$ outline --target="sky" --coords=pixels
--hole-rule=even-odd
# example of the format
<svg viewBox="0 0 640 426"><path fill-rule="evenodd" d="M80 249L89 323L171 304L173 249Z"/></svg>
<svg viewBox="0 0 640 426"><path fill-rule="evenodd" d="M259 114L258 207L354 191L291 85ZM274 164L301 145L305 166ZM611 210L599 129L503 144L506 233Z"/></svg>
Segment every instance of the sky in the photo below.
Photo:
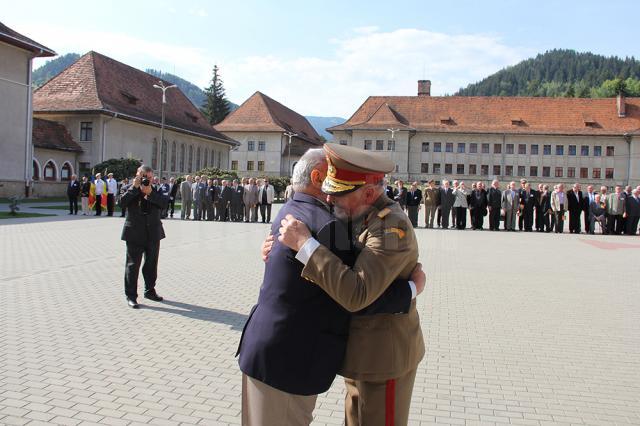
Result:
<svg viewBox="0 0 640 426"><path fill-rule="evenodd" d="M256 91L260 91L304 115L350 117L369 95L416 95L418 79L431 79L433 95L450 94L505 67L554 48L565 48L607 55L640 57L640 45L633 35L633 27L625 17L640 16L639 1L546 0L418 1L332 1L237 0L233 1L169 0L137 0L102 2L62 0L56 2L31 0L27 9L22 2L0 0L0 22L61 54L72 52L83 54L93 50L140 69L152 68L175 74L201 87L208 86L214 64L218 64L229 101L241 104ZM37 59L34 67L45 63Z"/></svg>

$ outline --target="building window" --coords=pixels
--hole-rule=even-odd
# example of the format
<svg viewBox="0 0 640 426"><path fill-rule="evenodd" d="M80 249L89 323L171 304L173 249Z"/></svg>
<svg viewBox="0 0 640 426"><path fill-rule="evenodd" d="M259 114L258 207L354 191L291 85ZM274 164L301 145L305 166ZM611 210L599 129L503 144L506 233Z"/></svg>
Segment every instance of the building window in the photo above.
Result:
<svg viewBox="0 0 640 426"><path fill-rule="evenodd" d="M561 167L556 167L555 170L555 177L558 178L563 177L563 168Z"/></svg>
<svg viewBox="0 0 640 426"><path fill-rule="evenodd" d="M469 152L472 153L477 153L478 151L478 147L477 143L470 143Z"/></svg>
<svg viewBox="0 0 640 426"><path fill-rule="evenodd" d="M152 151L151 158L152 168L157 169L158 167L158 157L157 159L158 153L157 141L155 137L153 140L152 147Z"/></svg>
<svg viewBox="0 0 640 426"><path fill-rule="evenodd" d="M483 154L489 154L489 149L490 145L487 143L483 143L481 147L482 153Z"/></svg>
<svg viewBox="0 0 640 426"><path fill-rule="evenodd" d="M514 144L506 144L506 154L514 154Z"/></svg>
<svg viewBox="0 0 640 426"><path fill-rule="evenodd" d="M606 151L606 156L614 156L615 148L614 146L607 146Z"/></svg>
<svg viewBox="0 0 640 426"><path fill-rule="evenodd" d="M567 177L570 178L574 178L575 176L575 167L568 167L567 172Z"/></svg>
<svg viewBox="0 0 640 426"><path fill-rule="evenodd" d="M452 172L452 164L448 163L449 164L445 164L445 174L450 175Z"/></svg>
<svg viewBox="0 0 640 426"><path fill-rule="evenodd" d="M441 152L441 144L440 142L436 142L435 144L434 142L434 152Z"/></svg>
<svg viewBox="0 0 640 426"><path fill-rule="evenodd" d="M538 155L539 153L539 148L538 144L532 144L530 149L531 155Z"/></svg>
<svg viewBox="0 0 640 426"><path fill-rule="evenodd" d="M556 148L556 155L561 156L565 155L564 154L564 145L557 145Z"/></svg>
<svg viewBox="0 0 640 426"><path fill-rule="evenodd" d="M48 161L45 166L43 176L44 180L49 181L55 181L56 179L56 168L53 162L52 161Z"/></svg>
<svg viewBox="0 0 640 426"><path fill-rule="evenodd" d="M37 181L40 179L40 169L38 164L36 160L34 159L32 163L32 180Z"/></svg>
<svg viewBox="0 0 640 426"><path fill-rule="evenodd" d="M580 178L583 179L587 179L588 177L588 168L580 168Z"/></svg>
<svg viewBox="0 0 640 426"><path fill-rule="evenodd" d="M526 173L525 166L518 166L518 176L523 177L524 177Z"/></svg>
<svg viewBox="0 0 640 426"><path fill-rule="evenodd" d="M384 141L382 140L376 140L376 150L380 151L383 150L384 150Z"/></svg>
<svg viewBox="0 0 640 426"><path fill-rule="evenodd" d="M258 144L258 151L264 152L266 149L266 145L265 141L259 141Z"/></svg>
<svg viewBox="0 0 640 426"><path fill-rule="evenodd" d="M551 155L551 145L544 145L543 148L543 155Z"/></svg>
<svg viewBox="0 0 640 426"><path fill-rule="evenodd" d="M390 151L395 151L395 140L388 140L387 146L387 150Z"/></svg>
<svg viewBox="0 0 640 426"><path fill-rule="evenodd" d="M605 171L605 178L608 179L614 179L614 169L612 168L606 168Z"/></svg>
<svg viewBox="0 0 640 426"><path fill-rule="evenodd" d="M185 170L185 146L183 143L180 147L180 172L184 172Z"/></svg>
<svg viewBox="0 0 640 426"><path fill-rule="evenodd" d="M464 175L465 171L465 167L464 164L457 164L457 169L456 173L459 175Z"/></svg>
<svg viewBox="0 0 640 426"><path fill-rule="evenodd" d="M582 145L581 148L581 156L589 156L589 146L585 145Z"/></svg>
<svg viewBox="0 0 640 426"><path fill-rule="evenodd" d="M176 171L177 159L177 149L176 142L174 141L172 142L171 159L171 171Z"/></svg>
<svg viewBox="0 0 640 426"><path fill-rule="evenodd" d="M231 165L231 170L238 170L238 161L236 160L232 160Z"/></svg>
<svg viewBox="0 0 640 426"><path fill-rule="evenodd" d="M189 146L188 163L188 172L192 172L193 170L193 146L191 145Z"/></svg>
<svg viewBox="0 0 640 426"><path fill-rule="evenodd" d="M421 173L429 173L429 164L427 163L421 163Z"/></svg>
<svg viewBox="0 0 640 426"><path fill-rule="evenodd" d="M576 156L577 152L577 148L576 145L569 145L569 150L568 155L571 156Z"/></svg>
<svg viewBox="0 0 640 426"><path fill-rule="evenodd" d="M422 145L422 152L429 152L430 146L429 142L423 142Z"/></svg>
<svg viewBox="0 0 640 426"><path fill-rule="evenodd" d="M596 156L601 156L602 154L602 147L600 146L594 146L593 155Z"/></svg>
<svg viewBox="0 0 640 426"><path fill-rule="evenodd" d="M545 166L543 167L542 176L545 177L550 177L550 168L549 166Z"/></svg>
<svg viewBox="0 0 640 426"><path fill-rule="evenodd" d="M81 122L80 125L80 141L92 141L92 122Z"/></svg>
<svg viewBox="0 0 640 426"><path fill-rule="evenodd" d="M80 162L79 165L79 172L84 175L90 173L91 162Z"/></svg>
<svg viewBox="0 0 640 426"><path fill-rule="evenodd" d="M255 141L248 141L247 144L247 150L250 151L255 151Z"/></svg>
<svg viewBox="0 0 640 426"><path fill-rule="evenodd" d="M489 172L489 166L487 165L481 165L481 175L484 176L488 176Z"/></svg>
<svg viewBox="0 0 640 426"><path fill-rule="evenodd" d="M601 169L599 168L594 168L592 171L592 178L596 179L600 179L601 177Z"/></svg>
<svg viewBox="0 0 640 426"><path fill-rule="evenodd" d="M71 166L68 162L64 162L63 166L61 169L61 180L64 181L69 181L72 174L73 174Z"/></svg>
<svg viewBox="0 0 640 426"><path fill-rule="evenodd" d="M265 162L263 161L258 161L258 171L264 171L264 166Z"/></svg>
<svg viewBox="0 0 640 426"><path fill-rule="evenodd" d="M364 149L367 150L371 150L372 148L372 141L370 140L365 140L364 143Z"/></svg>
<svg viewBox="0 0 640 426"><path fill-rule="evenodd" d="M526 144L519 144L518 147L518 154L521 155L525 155L526 153Z"/></svg>
<svg viewBox="0 0 640 426"><path fill-rule="evenodd" d="M494 154L501 154L502 152L502 145L500 144L494 144Z"/></svg>
<svg viewBox="0 0 640 426"><path fill-rule="evenodd" d="M208 148L206 148L204 149L203 162L203 168L207 168L208 164L209 153Z"/></svg>
<svg viewBox="0 0 640 426"><path fill-rule="evenodd" d="M166 140L163 140L162 145L161 151L162 161L162 170L166 172L167 168L168 144Z"/></svg>
<svg viewBox="0 0 640 426"><path fill-rule="evenodd" d="M434 163L433 166L433 173L438 175L439 174L441 173L441 164L439 163Z"/></svg>
<svg viewBox="0 0 640 426"><path fill-rule="evenodd" d="M247 171L253 171L254 169L254 161L247 161Z"/></svg>
<svg viewBox="0 0 640 426"><path fill-rule="evenodd" d="M501 174L501 166L499 165L494 165L493 168L493 174L497 176Z"/></svg>
<svg viewBox="0 0 640 426"><path fill-rule="evenodd" d="M452 153L453 151L453 143L446 143L445 148L445 152Z"/></svg>
<svg viewBox="0 0 640 426"><path fill-rule="evenodd" d="M506 166L505 167L505 175L508 176L513 176L513 166L509 165L508 165Z"/></svg>
<svg viewBox="0 0 640 426"><path fill-rule="evenodd" d="M477 175L477 165L473 164L472 164L470 165L469 166L469 174L472 175Z"/></svg>
<svg viewBox="0 0 640 426"><path fill-rule="evenodd" d="M465 153L466 149L466 144L464 143L458 143L457 148L457 152L460 153Z"/></svg>
<svg viewBox="0 0 640 426"><path fill-rule="evenodd" d="M347 145L347 140L340 140L339 144L342 145Z"/></svg>
<svg viewBox="0 0 640 426"><path fill-rule="evenodd" d="M529 175L532 177L537 177L538 175L538 167L536 166L530 166L530 171Z"/></svg>
<svg viewBox="0 0 640 426"><path fill-rule="evenodd" d="M201 149L202 148L198 147L196 153L196 170L199 170L201 165Z"/></svg>

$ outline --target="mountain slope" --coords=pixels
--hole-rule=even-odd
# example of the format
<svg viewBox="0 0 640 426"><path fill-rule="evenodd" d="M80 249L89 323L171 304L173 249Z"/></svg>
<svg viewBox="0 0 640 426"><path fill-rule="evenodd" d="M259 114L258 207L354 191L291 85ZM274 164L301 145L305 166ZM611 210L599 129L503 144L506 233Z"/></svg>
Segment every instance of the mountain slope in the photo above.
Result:
<svg viewBox="0 0 640 426"><path fill-rule="evenodd" d="M69 53L47 61L45 64L33 71L32 75L33 83L36 87L40 87L49 80L61 72L76 61L81 55L74 53Z"/></svg>
<svg viewBox="0 0 640 426"><path fill-rule="evenodd" d="M329 117L309 116L305 117L319 134L327 140L333 139L333 137L330 133L326 131L326 127L327 128L344 123L346 121L344 118L336 117Z"/></svg>

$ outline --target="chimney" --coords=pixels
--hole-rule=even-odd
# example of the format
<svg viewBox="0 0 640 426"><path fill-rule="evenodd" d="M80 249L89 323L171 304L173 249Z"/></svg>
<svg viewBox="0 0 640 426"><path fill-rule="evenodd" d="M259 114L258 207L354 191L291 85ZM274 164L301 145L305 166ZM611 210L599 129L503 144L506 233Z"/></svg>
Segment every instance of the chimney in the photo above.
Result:
<svg viewBox="0 0 640 426"><path fill-rule="evenodd" d="M617 107L618 117L623 118L626 116L626 112L625 97L623 93L619 93L617 96Z"/></svg>
<svg viewBox="0 0 640 426"><path fill-rule="evenodd" d="M431 82L430 80L419 80L418 83L418 96L430 96Z"/></svg>

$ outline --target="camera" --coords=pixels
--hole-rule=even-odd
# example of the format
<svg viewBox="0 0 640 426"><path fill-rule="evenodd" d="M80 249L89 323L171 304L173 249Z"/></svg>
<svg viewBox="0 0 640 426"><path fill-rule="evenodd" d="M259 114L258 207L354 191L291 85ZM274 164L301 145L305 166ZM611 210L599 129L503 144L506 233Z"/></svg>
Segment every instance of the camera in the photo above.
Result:
<svg viewBox="0 0 640 426"><path fill-rule="evenodd" d="M150 180L146 177L141 180L141 185L145 186L149 186L150 184Z"/></svg>

